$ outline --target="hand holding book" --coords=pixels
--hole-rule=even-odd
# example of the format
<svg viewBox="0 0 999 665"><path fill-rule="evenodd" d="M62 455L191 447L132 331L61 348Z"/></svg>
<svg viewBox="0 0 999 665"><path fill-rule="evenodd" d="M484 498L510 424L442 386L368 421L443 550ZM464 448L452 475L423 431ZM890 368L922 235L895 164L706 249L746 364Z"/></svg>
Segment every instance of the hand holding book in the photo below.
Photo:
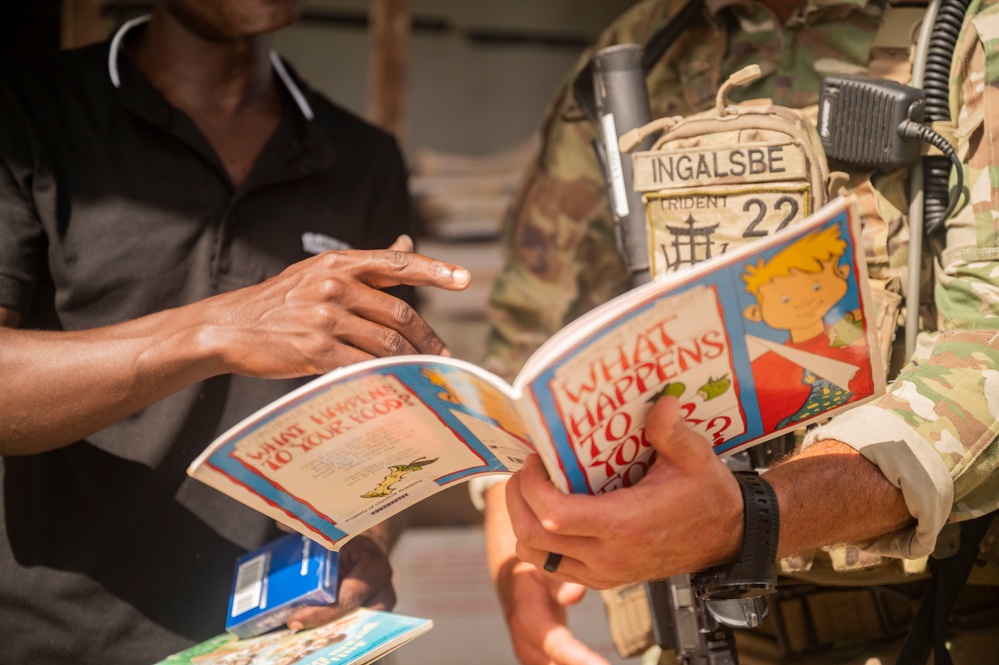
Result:
<svg viewBox="0 0 999 665"><path fill-rule="evenodd" d="M529 456L522 470L511 477L506 488L507 507L517 540L517 558L541 567L551 551L562 555L557 578L597 589L608 589L639 580L662 579L664 569L685 572L728 562L737 556L742 533L742 498L737 482L704 436L691 430L684 422L679 402L674 396L658 400L651 408L646 423L646 435L656 454L641 483L596 497L563 494L553 486L539 457ZM713 544L724 545L724 549L706 551ZM688 543L688 548L671 547L678 542ZM670 506L668 519L664 519L664 506Z"/></svg>

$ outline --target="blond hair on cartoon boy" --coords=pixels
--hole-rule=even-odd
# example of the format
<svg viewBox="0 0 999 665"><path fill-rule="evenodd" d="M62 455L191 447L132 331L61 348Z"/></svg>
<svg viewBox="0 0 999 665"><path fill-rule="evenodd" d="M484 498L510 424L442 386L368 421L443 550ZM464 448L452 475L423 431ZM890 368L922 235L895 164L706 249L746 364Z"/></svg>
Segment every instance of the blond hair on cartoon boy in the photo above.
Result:
<svg viewBox="0 0 999 665"><path fill-rule="evenodd" d="M825 331L824 317L843 297L848 289L847 277L850 271L849 265L838 266L839 260L846 251L847 243L841 238L839 227L833 226L806 236L774 255L769 261L761 259L754 265L747 265L743 277L747 291L756 297L758 303L745 308L744 314L748 320L765 323L774 329L787 329L793 342L806 341Z"/></svg>

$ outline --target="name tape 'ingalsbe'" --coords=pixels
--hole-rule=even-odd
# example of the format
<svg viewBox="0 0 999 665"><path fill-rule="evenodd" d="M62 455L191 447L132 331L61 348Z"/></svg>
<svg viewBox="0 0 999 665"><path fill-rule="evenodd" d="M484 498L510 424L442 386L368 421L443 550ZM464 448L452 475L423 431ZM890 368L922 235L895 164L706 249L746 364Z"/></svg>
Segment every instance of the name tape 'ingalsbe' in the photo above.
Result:
<svg viewBox="0 0 999 665"><path fill-rule="evenodd" d="M646 136L662 132L651 149L632 154L635 191L643 192L649 233L650 266L653 276L679 270L799 222L827 201L828 167L816 130L801 112L759 100L731 106L726 105L727 91L733 86L755 80L751 73L739 72L720 89L716 108L684 118L662 118L621 138L623 152Z"/></svg>

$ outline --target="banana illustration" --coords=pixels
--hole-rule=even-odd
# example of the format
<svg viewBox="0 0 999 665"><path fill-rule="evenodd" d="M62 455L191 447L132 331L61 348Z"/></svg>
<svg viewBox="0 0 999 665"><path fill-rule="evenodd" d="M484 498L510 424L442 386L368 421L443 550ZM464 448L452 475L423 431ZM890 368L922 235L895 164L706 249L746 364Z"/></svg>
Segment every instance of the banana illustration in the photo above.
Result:
<svg viewBox="0 0 999 665"><path fill-rule="evenodd" d="M425 466L436 462L438 458L427 460L420 458L405 465L397 465L389 467L389 473L376 488L369 492L361 495L362 498L377 498L389 496L394 491L390 488L400 481L406 474L420 470Z"/></svg>

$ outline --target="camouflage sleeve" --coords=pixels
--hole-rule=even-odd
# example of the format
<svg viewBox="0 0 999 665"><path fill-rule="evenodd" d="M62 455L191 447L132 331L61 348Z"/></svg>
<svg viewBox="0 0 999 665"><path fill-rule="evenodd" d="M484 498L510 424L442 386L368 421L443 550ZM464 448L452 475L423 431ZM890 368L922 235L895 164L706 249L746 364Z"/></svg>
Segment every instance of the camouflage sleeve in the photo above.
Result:
<svg viewBox="0 0 999 665"><path fill-rule="evenodd" d="M598 136L597 127L576 108L569 87L557 99L544 126L540 153L525 177L504 222L503 239L505 266L493 288L487 312L490 328L485 366L499 375L511 378L535 349L574 318L623 291L628 277L616 249L603 174L593 145Z"/></svg>
<svg viewBox="0 0 999 665"><path fill-rule="evenodd" d="M542 128L542 144L537 159L525 175L503 225L504 269L493 288L487 311L490 329L484 366L509 380L540 345L569 322L620 293L630 286L629 276L617 249L603 172L594 146L599 136L598 128L578 107L572 91L573 84L596 49L619 43L644 43L681 8L686 0L643 0L632 6L599 36L592 48L582 55L571 78L554 99Z"/></svg>
<svg viewBox="0 0 999 665"><path fill-rule="evenodd" d="M985 3L973 2L956 52L952 78L952 115L956 121L956 145L965 162L966 205L947 224L946 242L938 257L935 300L943 332L929 342L893 382L888 393L876 401L849 412L813 432L807 440L836 439L853 446L882 469L888 479L903 490L907 505L917 521L914 528L882 538L872 547L882 553L911 559L931 553L939 530L947 522L971 518L999 508L999 270L999 183L999 5L984 7Z"/></svg>

